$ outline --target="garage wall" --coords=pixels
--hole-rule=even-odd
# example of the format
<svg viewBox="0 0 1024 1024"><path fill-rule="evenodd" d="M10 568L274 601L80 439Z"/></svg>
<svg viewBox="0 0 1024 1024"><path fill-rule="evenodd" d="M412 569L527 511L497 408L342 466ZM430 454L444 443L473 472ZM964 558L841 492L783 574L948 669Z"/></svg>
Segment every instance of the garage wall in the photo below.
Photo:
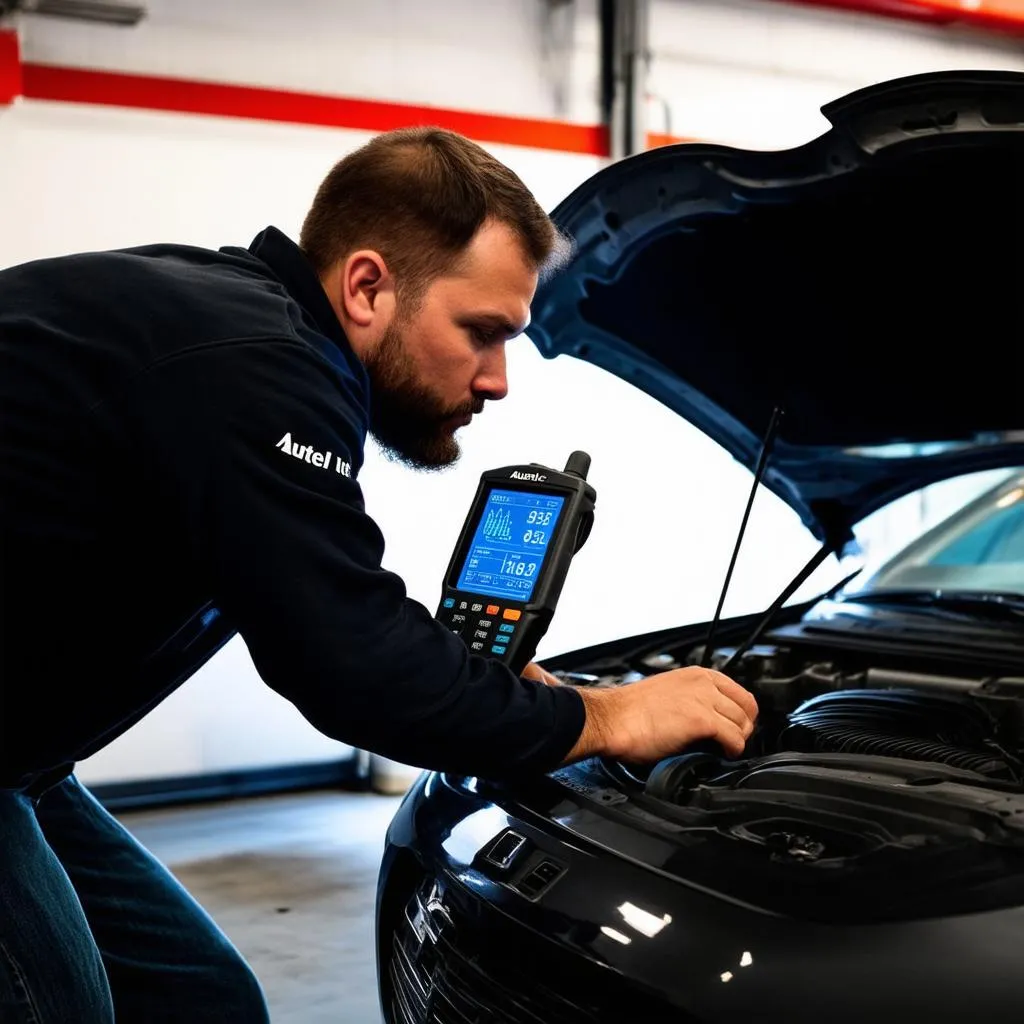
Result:
<svg viewBox="0 0 1024 1024"><path fill-rule="evenodd" d="M652 0L650 19L649 129L750 148L778 148L800 145L829 128L820 107L849 92L886 79L932 71L959 69L1024 70L1024 40L960 28L949 28L765 0Z"/></svg>
<svg viewBox="0 0 1024 1024"><path fill-rule="evenodd" d="M542 118L549 117L587 123L598 121L596 84L598 69L597 0L581 0L563 11L539 0L376 0L371 5L348 0L142 0L148 14L136 27L118 28L25 16L22 21L28 61L244 84Z"/></svg>
<svg viewBox="0 0 1024 1024"><path fill-rule="evenodd" d="M592 124L596 122L597 30L593 1L581 3L573 19L547 17L539 0L445 0L441 5L395 0L370 5L304 0L283 4L260 0L148 0L148 16L135 27L118 27L23 15L19 22L23 62L30 66L86 69L246 86ZM264 221L276 218L283 228L296 230L313 189L332 162L370 136L354 132L172 114L161 115L29 100L0 113L3 150L0 179L4 229L0 236L0 264L86 247L131 244L158 236L214 245L251 237ZM516 165L546 204L553 204L597 166L595 159L526 151ZM503 56L498 63L492 57L498 39Z"/></svg>
<svg viewBox="0 0 1024 1024"><path fill-rule="evenodd" d="M712 614L749 488L749 474L693 429L606 373L563 357L546 363L524 338L509 350L510 398L488 410L465 436L462 464L443 474L411 474L370 451L361 478L370 510L388 538L386 564L403 575L412 596L433 608L442 572L480 471L506 462L537 461L559 466L575 447L590 451L599 501L595 533L577 560L541 655ZM344 3L310 0L286 4L237 0L149 0L147 20L131 30L23 16L19 26L25 61L317 92L588 124L597 122L597 24L593 0L550 18L540 0ZM0 112L0 266L63 252L171 240L211 246L245 243L269 222L295 236L316 185L335 160L371 136L361 131L24 100ZM770 5L658 1L653 9L652 87L666 98L673 132L751 145L784 145L820 132L817 105L847 90L846 81L800 56L814 32L817 47L850 47L848 71L857 63L859 20ZM135 729L81 766L82 778L94 782L322 760L348 750L322 737L257 679L241 640L236 640ZM747 611L766 605L815 548L792 513L770 494L758 498L725 613ZM514 168L549 208L602 165L598 155L488 143L489 148ZM888 28L887 49L917 54L918 30Z"/></svg>

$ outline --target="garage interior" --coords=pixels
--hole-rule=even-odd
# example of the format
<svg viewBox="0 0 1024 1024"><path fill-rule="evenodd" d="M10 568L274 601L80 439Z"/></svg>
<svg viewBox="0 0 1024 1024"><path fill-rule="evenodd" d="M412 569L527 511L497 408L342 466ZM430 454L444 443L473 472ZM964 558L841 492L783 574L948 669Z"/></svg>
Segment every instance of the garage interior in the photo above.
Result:
<svg viewBox="0 0 1024 1024"><path fill-rule="evenodd" d="M905 75L956 69L1024 71L1024 3L854 0L391 0L381 3L245 0L0 0L0 269L55 255L171 240L202 246L243 245L270 223L294 237L318 181L337 159L388 128L433 122L468 135L515 169L548 211L602 167L660 147L696 141L754 150L800 147L828 129L821 107L860 88ZM76 767L77 777L196 897L243 953L264 986L274 1024L380 1024L374 937L376 886L385 832L419 769L326 738L262 682L238 637L131 730ZM387 541L386 566L401 575L411 597L433 610L463 515L483 470L515 463L563 464L570 451L585 448L600 471L602 502L581 571L571 574L537 660L618 637L712 618L751 479L726 451L619 379L567 357L548 362L524 339L508 351L510 396L465 435L460 464L444 474L412 474L369 445L359 483ZM818 545L777 495L758 496L724 613L751 614L766 607ZM979 485L954 481L912 495L860 524L862 557L875 557L964 503ZM648 572L605 601L595 566L623 562L614 528L627 525L634 495L648 494L655 478L662 498L627 570L650 563L656 536L672 533L680 574ZM679 531L678 512L697 482L715 494ZM558 419L537 417L537 408L560 408Z"/></svg>

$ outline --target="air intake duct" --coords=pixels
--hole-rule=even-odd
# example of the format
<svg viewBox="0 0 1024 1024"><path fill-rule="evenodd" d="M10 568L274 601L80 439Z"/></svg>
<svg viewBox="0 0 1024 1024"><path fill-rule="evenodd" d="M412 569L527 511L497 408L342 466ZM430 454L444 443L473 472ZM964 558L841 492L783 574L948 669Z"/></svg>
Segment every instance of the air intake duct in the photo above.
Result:
<svg viewBox="0 0 1024 1024"><path fill-rule="evenodd" d="M1016 771L1003 751L995 744L995 725L981 709L965 698L908 691L851 690L829 693L810 699L790 714L788 726L780 739L779 748L805 752L844 753L902 758L916 761L933 762L995 778L1015 779Z"/></svg>

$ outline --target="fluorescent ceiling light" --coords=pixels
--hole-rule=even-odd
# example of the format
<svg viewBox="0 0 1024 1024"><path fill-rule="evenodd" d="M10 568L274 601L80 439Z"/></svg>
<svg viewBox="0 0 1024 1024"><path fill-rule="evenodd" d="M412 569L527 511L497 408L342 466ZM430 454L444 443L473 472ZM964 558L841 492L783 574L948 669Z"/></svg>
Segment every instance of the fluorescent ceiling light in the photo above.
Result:
<svg viewBox="0 0 1024 1024"><path fill-rule="evenodd" d="M19 9L24 13L73 19L113 25L134 26L146 15L146 8L137 4L114 2L110 0L22 0Z"/></svg>

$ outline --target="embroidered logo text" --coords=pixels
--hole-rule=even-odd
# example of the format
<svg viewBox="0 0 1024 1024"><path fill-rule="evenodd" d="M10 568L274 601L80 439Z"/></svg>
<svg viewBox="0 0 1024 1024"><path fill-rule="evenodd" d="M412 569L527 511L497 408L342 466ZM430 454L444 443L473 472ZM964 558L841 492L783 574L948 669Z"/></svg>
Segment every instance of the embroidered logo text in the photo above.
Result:
<svg viewBox="0 0 1024 1024"><path fill-rule="evenodd" d="M310 445L303 445L293 441L291 432L287 432L275 446L285 454L327 471L333 471L346 477L351 477L351 464L329 450L325 452L318 451Z"/></svg>

